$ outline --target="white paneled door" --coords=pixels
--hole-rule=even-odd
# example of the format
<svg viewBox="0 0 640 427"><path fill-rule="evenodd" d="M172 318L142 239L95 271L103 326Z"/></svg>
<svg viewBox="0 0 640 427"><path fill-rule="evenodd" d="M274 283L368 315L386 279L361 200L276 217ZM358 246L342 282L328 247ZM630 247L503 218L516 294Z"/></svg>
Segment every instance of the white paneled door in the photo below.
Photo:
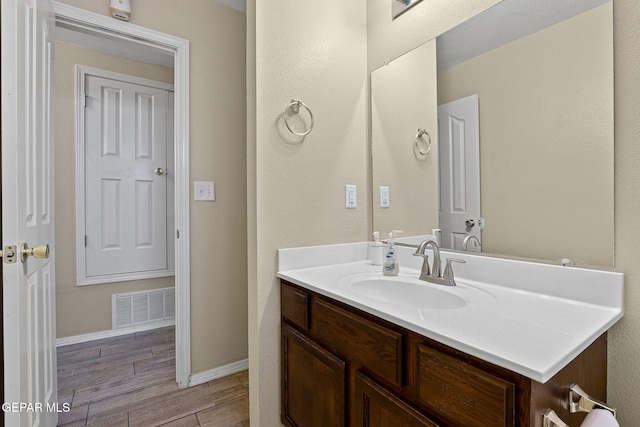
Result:
<svg viewBox="0 0 640 427"><path fill-rule="evenodd" d="M169 92L163 89L86 74L85 95L85 217L86 278L131 273L167 270L169 266L167 238L167 133Z"/></svg>
<svg viewBox="0 0 640 427"><path fill-rule="evenodd" d="M66 409L57 405L55 334L55 284L53 196L53 164L51 132L51 44L52 18L47 0L1 0L2 114L2 207L4 382L5 400L3 406L5 426L56 426L58 412ZM38 258L32 256L20 257L20 248L23 243L23 248L49 244L51 251L50 255L43 249ZM10 252L18 255L11 264Z"/></svg>
<svg viewBox="0 0 640 427"><path fill-rule="evenodd" d="M440 184L439 223L441 230L441 247L461 250L466 236L473 235L480 241L481 237L480 226L481 219L480 204L479 110L477 94L438 106ZM474 251L479 251L479 246L469 244L468 249Z"/></svg>

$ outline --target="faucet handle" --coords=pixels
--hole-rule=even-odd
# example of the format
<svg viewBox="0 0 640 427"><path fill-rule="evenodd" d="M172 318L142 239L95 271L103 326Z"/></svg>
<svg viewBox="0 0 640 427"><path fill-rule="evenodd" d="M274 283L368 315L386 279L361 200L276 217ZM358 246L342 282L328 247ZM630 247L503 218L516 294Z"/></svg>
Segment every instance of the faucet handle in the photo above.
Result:
<svg viewBox="0 0 640 427"><path fill-rule="evenodd" d="M446 258L446 266L442 277L446 280L454 281L454 274L453 269L451 265L452 262L465 263L467 262L464 260L452 258L448 258L447 260Z"/></svg>
<svg viewBox="0 0 640 427"><path fill-rule="evenodd" d="M428 259L428 254L421 253L417 252L416 252L412 255L416 256L420 256L424 258L423 263L422 265L420 278L423 280L423 278L428 276L431 274Z"/></svg>

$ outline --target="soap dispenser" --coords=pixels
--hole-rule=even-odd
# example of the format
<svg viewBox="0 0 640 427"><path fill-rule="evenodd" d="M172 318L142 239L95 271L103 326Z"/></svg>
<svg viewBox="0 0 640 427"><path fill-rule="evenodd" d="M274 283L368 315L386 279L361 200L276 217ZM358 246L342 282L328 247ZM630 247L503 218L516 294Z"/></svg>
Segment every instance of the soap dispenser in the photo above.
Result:
<svg viewBox="0 0 640 427"><path fill-rule="evenodd" d="M369 252L371 263L373 265L379 266L383 265L383 258L384 256L383 245L379 238L379 231L374 231L373 234L373 242L370 243Z"/></svg>
<svg viewBox="0 0 640 427"><path fill-rule="evenodd" d="M393 230L389 234L388 242L387 251L384 258L383 265L383 274L389 276L397 276L399 273L399 265L395 248L395 239L398 234L402 233L402 230Z"/></svg>

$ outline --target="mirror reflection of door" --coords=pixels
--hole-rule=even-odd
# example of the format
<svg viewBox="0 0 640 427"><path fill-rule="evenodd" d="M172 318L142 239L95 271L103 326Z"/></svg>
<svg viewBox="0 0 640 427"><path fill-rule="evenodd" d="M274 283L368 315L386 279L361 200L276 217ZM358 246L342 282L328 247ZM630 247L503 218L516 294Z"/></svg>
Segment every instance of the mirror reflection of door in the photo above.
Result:
<svg viewBox="0 0 640 427"><path fill-rule="evenodd" d="M441 233L441 247L450 249L480 252L481 238L480 224L481 220L480 201L479 110L478 95L473 95L438 106L439 146L439 181L440 185L439 218Z"/></svg>

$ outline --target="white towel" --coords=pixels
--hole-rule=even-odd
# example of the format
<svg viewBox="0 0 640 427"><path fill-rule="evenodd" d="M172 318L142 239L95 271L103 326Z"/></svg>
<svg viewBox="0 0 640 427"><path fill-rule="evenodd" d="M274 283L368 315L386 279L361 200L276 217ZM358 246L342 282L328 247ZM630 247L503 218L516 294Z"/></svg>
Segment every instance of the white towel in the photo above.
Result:
<svg viewBox="0 0 640 427"><path fill-rule="evenodd" d="M620 427L619 424L611 412L603 409L593 409L587 416L581 425L581 427Z"/></svg>

